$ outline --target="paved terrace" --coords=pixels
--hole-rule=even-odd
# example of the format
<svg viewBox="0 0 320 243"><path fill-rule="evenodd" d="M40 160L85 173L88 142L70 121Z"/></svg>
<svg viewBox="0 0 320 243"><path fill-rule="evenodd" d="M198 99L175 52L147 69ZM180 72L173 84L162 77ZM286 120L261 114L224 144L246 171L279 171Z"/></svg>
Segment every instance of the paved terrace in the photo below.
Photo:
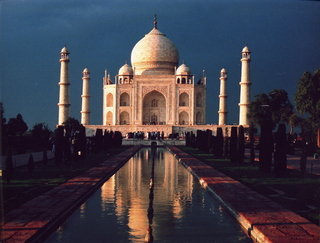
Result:
<svg viewBox="0 0 320 243"><path fill-rule="evenodd" d="M256 242L291 243L320 243L320 227L312 223L298 215L286 209L231 178L209 166L177 148L169 145L168 148L190 172L196 176L202 185L220 201L238 221L251 238Z"/></svg>

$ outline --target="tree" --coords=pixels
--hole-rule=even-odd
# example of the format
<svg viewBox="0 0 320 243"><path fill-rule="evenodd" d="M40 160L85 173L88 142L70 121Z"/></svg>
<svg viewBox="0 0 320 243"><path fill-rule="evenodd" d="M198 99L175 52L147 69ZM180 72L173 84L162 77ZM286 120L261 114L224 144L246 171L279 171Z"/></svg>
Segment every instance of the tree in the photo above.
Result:
<svg viewBox="0 0 320 243"><path fill-rule="evenodd" d="M270 172L272 167L272 162L273 144L272 131L273 129L271 124L272 123L267 120L263 122L262 122L260 126L261 126L260 142L259 163L259 171L262 172Z"/></svg>
<svg viewBox="0 0 320 243"><path fill-rule="evenodd" d="M245 150L245 142L244 133L244 129L242 125L239 126L239 127L237 143L237 161L238 163L242 163L244 162Z"/></svg>
<svg viewBox="0 0 320 243"><path fill-rule="evenodd" d="M3 176L4 178L9 184L13 177L13 162L11 149L9 149L8 152L5 162L6 163L6 167L3 173L4 173Z"/></svg>
<svg viewBox="0 0 320 243"><path fill-rule="evenodd" d="M217 128L216 145L216 154L215 154L218 158L222 158L223 156L223 142L224 140L223 135L223 131L221 127L219 127Z"/></svg>
<svg viewBox="0 0 320 243"><path fill-rule="evenodd" d="M16 118L10 118L7 125L7 136L8 146L12 148L16 148L16 152L21 153L25 153L26 151L26 144L25 140L22 136L28 129L28 125L24 122L21 114L17 114Z"/></svg>
<svg viewBox="0 0 320 243"><path fill-rule="evenodd" d="M301 126L303 124L304 120L302 117L298 116L298 114L297 113L293 113L290 117L289 120L290 130L290 134L294 133L293 132L293 128L296 127Z"/></svg>
<svg viewBox="0 0 320 243"><path fill-rule="evenodd" d="M255 96L256 99L249 104L249 111L248 116L253 124L259 125L261 129L260 141L259 168L260 172L270 172L272 167L272 160L273 144L272 131L276 126L279 122L289 124L289 119L293 113L293 107L291 103L288 98L287 92L281 89L277 90L273 90L267 94L263 93Z"/></svg>
<svg viewBox="0 0 320 243"><path fill-rule="evenodd" d="M31 131L34 142L35 149L38 151L40 151L47 148L49 145L49 139L52 134L52 132L45 123L36 123L33 127Z"/></svg>
<svg viewBox="0 0 320 243"><path fill-rule="evenodd" d="M231 162L236 162L237 160L237 127L231 127L231 131L230 144L230 158Z"/></svg>
<svg viewBox="0 0 320 243"><path fill-rule="evenodd" d="M254 132L255 128L253 124L251 122L249 128L249 132L250 148L250 162L251 166L253 166L255 159L254 144Z"/></svg>
<svg viewBox="0 0 320 243"><path fill-rule="evenodd" d="M56 166L59 168L61 164L63 159L64 141L64 127L62 126L58 126L57 129L56 128L54 132L55 142L54 140L55 144L54 154L55 162Z"/></svg>
<svg viewBox="0 0 320 243"><path fill-rule="evenodd" d="M267 119L270 126L274 129L278 123L283 122L288 124L290 116L294 113L293 111L293 107L291 103L285 90L280 89L278 90L273 90L267 94L263 93L255 96L256 99L249 104L249 111L248 116L254 124L259 125L263 124Z"/></svg>
<svg viewBox="0 0 320 243"><path fill-rule="evenodd" d="M69 134L71 137L75 135L75 133L80 131L81 128L80 123L77 119L70 117L63 123L63 124L65 128L65 129Z"/></svg>
<svg viewBox="0 0 320 243"><path fill-rule="evenodd" d="M320 94L320 67L313 73L313 76L311 72L304 72L300 79L299 79L297 91L294 98L294 103L295 101L297 111L303 115L304 114L308 115L307 122L311 124L309 125L313 132L311 132L311 137L305 137L308 141L315 142L316 135L315 137L316 130L320 128L320 98L319 100Z"/></svg>
<svg viewBox="0 0 320 243"><path fill-rule="evenodd" d="M17 118L10 118L8 122L8 134L15 137L16 136L20 136L20 137L28 130L28 126L27 125L24 121L21 114L19 114L15 117Z"/></svg>
<svg viewBox="0 0 320 243"><path fill-rule="evenodd" d="M7 138L8 138L7 133L7 127L6 120L3 115L4 113L3 105L1 101L0 103L0 115L1 119L0 130L1 137L0 138L0 155L2 155L6 154L7 146L8 145Z"/></svg>
<svg viewBox="0 0 320 243"><path fill-rule="evenodd" d="M121 147L122 143L122 133L119 131L115 131L114 142L114 147Z"/></svg>
<svg viewBox="0 0 320 243"><path fill-rule="evenodd" d="M284 124L279 124L278 129L278 130L275 135L275 143L274 162L274 171L276 176L279 177L284 177L286 173L287 165L287 161L286 148L287 150L286 141L286 128Z"/></svg>

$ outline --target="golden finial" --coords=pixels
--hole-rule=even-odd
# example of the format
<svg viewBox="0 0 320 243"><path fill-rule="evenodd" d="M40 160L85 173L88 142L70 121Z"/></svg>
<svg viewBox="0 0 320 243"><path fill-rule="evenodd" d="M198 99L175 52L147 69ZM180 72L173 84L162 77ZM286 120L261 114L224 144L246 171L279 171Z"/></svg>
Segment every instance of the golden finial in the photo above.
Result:
<svg viewBox="0 0 320 243"><path fill-rule="evenodd" d="M157 29L157 17L155 13L154 20L154 28Z"/></svg>

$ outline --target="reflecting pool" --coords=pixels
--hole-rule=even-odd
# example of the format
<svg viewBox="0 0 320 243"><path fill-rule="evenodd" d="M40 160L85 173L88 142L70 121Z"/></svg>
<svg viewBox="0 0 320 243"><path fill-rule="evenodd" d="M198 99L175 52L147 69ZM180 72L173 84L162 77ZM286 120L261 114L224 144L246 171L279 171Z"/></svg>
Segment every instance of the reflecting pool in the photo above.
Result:
<svg viewBox="0 0 320 243"><path fill-rule="evenodd" d="M45 242L146 242L146 239L155 242L229 242L253 242L242 231L237 221L229 215L221 205L213 199L207 191L201 187L199 183L175 158L166 148L143 148L132 158L113 176L69 217Z"/></svg>

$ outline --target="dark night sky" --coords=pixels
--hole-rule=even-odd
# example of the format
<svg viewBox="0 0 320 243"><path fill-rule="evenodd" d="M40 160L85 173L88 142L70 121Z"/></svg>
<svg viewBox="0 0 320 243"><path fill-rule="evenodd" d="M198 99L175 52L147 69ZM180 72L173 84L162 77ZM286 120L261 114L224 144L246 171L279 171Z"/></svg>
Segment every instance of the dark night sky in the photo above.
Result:
<svg viewBox="0 0 320 243"><path fill-rule="evenodd" d="M0 26L1 30L0 53L1 100L5 111L4 116L8 119L20 113L30 128L36 123L45 122L52 130L58 121L58 97L59 91L60 51L65 44L70 52L71 116L80 120L82 84L82 71L87 66L91 73L91 124L102 124L102 78L107 68L113 78L127 61L130 65L130 57L133 46L153 28L153 16L157 13L159 30L175 43L180 53L180 64L183 62L190 67L197 80L204 68L207 75L207 123L218 123L219 72L224 67L228 72L228 123L238 123L238 114L241 50L246 44L252 52L251 72L252 92L251 100L256 94L269 92L273 89L285 89L293 101L298 80L305 71L313 72L320 67L320 1L280 0L200 0L196 1L186 0L100 0L83 1L79 0L1 0L0 5Z"/></svg>

